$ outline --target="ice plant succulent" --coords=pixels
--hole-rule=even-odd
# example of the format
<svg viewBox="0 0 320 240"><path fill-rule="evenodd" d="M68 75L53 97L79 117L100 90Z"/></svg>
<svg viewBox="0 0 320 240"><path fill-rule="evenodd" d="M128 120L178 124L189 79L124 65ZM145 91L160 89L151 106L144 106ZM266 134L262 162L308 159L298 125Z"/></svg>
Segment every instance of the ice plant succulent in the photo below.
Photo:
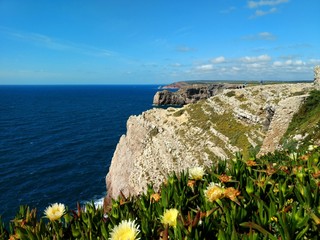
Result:
<svg viewBox="0 0 320 240"><path fill-rule="evenodd" d="M189 179L196 180L201 180L203 177L205 173L203 167L192 167L194 168L190 168L189 171Z"/></svg>
<svg viewBox="0 0 320 240"><path fill-rule="evenodd" d="M187 185L189 187L192 189L194 189L194 187L196 183L196 181L194 180L188 180Z"/></svg>
<svg viewBox="0 0 320 240"><path fill-rule="evenodd" d="M177 223L177 219L179 212L177 209L173 208L171 209L167 209L164 213L162 217L161 221L164 225L168 225L172 227L176 227Z"/></svg>
<svg viewBox="0 0 320 240"><path fill-rule="evenodd" d="M44 212L47 218L51 221L55 221L60 219L65 213L65 205L60 203L56 203L46 208Z"/></svg>
<svg viewBox="0 0 320 240"><path fill-rule="evenodd" d="M204 193L206 197L209 202L213 202L223 197L225 189L219 184L212 182L211 182L207 188L208 189L204 190Z"/></svg>
<svg viewBox="0 0 320 240"><path fill-rule="evenodd" d="M231 180L231 176L225 175L227 174L223 174L219 176L219 179L220 181L226 183L224 182L229 182Z"/></svg>
<svg viewBox="0 0 320 240"><path fill-rule="evenodd" d="M224 195L225 197L230 199L230 200L239 204L237 197L238 196L239 196L241 192L236 189L232 187L228 187L230 188L226 188L224 192Z"/></svg>
<svg viewBox="0 0 320 240"><path fill-rule="evenodd" d="M246 163L247 166L250 167L257 166L257 165L256 161L251 160L247 160Z"/></svg>
<svg viewBox="0 0 320 240"><path fill-rule="evenodd" d="M150 196L150 201L153 202L158 202L160 200L161 196L159 193L155 193Z"/></svg>
<svg viewBox="0 0 320 240"><path fill-rule="evenodd" d="M135 221L127 220L123 220L118 224L120 225L115 226L111 232L111 238L110 236L109 240L137 240L141 238L138 238L139 231L140 232L138 227L135 223Z"/></svg>

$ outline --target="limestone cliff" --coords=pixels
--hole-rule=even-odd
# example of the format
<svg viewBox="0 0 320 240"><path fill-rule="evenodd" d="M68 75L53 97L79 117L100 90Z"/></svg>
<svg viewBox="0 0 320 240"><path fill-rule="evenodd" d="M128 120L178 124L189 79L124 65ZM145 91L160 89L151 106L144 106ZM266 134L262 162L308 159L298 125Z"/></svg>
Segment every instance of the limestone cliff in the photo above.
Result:
<svg viewBox="0 0 320 240"><path fill-rule="evenodd" d="M214 84L201 84L179 85L172 85L175 86L180 86L179 90L175 92L169 91L168 90L158 91L155 95L153 99L153 105L183 105L196 102L203 99L206 99L219 93L224 89L232 89L243 88L245 85L235 84L228 84L216 83Z"/></svg>
<svg viewBox="0 0 320 240"><path fill-rule="evenodd" d="M260 150L260 155L279 148L279 141L286 129L293 115L298 109L300 104L314 85L309 83L259 85L240 89L225 89L216 95L193 104L188 104L181 108L153 109L145 112L138 116L131 116L127 123L127 133L121 137L114 154L108 174L106 178L108 198L116 198L121 190L125 196L138 194L145 191L150 183L154 184L155 189L159 188L160 184L164 181L167 174L174 171L179 172L193 166L211 166L212 162L231 157L237 152L241 151L247 159L252 151Z"/></svg>

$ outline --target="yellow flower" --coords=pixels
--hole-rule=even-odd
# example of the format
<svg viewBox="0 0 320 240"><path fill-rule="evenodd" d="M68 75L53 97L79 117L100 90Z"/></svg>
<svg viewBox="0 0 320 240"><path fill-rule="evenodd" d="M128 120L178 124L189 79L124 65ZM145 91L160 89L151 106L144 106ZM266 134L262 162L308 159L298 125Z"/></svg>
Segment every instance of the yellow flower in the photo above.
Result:
<svg viewBox="0 0 320 240"><path fill-rule="evenodd" d="M285 204L285 205L289 205L293 203L293 199L291 198L292 199L288 199Z"/></svg>
<svg viewBox="0 0 320 240"><path fill-rule="evenodd" d="M60 219L65 213L65 205L60 203L56 203L46 208L46 210L44 212L47 218L49 218L50 221L54 221Z"/></svg>
<svg viewBox="0 0 320 240"><path fill-rule="evenodd" d="M115 226L111 232L111 238L110 236L109 240L136 240L141 238L137 238L137 237L139 233L140 232L138 227L136 226L135 221L127 220L122 220L119 225Z"/></svg>
<svg viewBox="0 0 320 240"><path fill-rule="evenodd" d="M177 209L171 208L173 209L167 209L164 213L162 217L162 218L161 222L165 225L167 225L168 223L169 226L176 227L177 223L177 219L179 211Z"/></svg>
<svg viewBox="0 0 320 240"><path fill-rule="evenodd" d="M278 221L277 217L274 217L274 216L270 218L270 221L273 222L278 222Z"/></svg>
<svg viewBox="0 0 320 240"><path fill-rule="evenodd" d="M279 191L279 185L277 182L274 186L273 191L274 193L278 193Z"/></svg>
<svg viewBox="0 0 320 240"><path fill-rule="evenodd" d="M317 147L317 145L309 145L308 148L309 151L312 151L316 149Z"/></svg>
<svg viewBox="0 0 320 240"><path fill-rule="evenodd" d="M204 190L204 193L208 201L213 202L217 200L218 199L222 198L224 195L224 191L225 189L223 188L218 184L211 182L207 188L208 189Z"/></svg>
<svg viewBox="0 0 320 240"><path fill-rule="evenodd" d="M197 180L201 180L203 177L205 173L204 174L204 170L203 167L192 167L194 168L190 168L189 171L189 179Z"/></svg>

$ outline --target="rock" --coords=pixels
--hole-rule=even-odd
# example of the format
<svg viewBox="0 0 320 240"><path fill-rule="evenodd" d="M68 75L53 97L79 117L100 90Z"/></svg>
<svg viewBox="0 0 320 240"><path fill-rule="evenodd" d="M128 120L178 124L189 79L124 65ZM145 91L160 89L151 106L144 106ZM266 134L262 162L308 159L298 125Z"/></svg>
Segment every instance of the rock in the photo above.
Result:
<svg viewBox="0 0 320 240"><path fill-rule="evenodd" d="M320 65L316 66L315 65L314 72L314 84L317 89L320 89Z"/></svg>
<svg viewBox="0 0 320 240"><path fill-rule="evenodd" d="M202 99L206 99L217 94L219 92L224 89L235 89L244 87L243 85L233 84L196 84L189 86L182 86L177 92L172 92L167 90L159 91L155 94L153 101L153 105L182 105L190 103L194 103Z"/></svg>
<svg viewBox="0 0 320 240"><path fill-rule="evenodd" d="M276 108L269 128L258 155L261 156L269 152L273 152L281 147L279 144L281 139L285 133L292 119L294 114L298 111L300 106L302 102L306 99L307 95L303 95L301 96L295 96L286 98L280 101Z"/></svg>
<svg viewBox="0 0 320 240"><path fill-rule="evenodd" d="M310 90L314 89L314 85L309 83L300 84L282 84L254 86L238 89L229 89L224 86L190 89L186 89L180 94L186 103L198 100L205 96L209 97L203 101L185 105L181 108L170 108L164 109L156 108L149 110L138 116L131 116L127 123L127 133L121 137L113 156L109 171L106 177L108 199L117 198L121 191L126 197L138 195L146 191L148 184L153 184L155 190L157 191L169 173L174 172L178 173L194 166L211 166L222 159L231 159L237 151L243 152L245 158L249 157L248 149L252 146L261 148L261 155L275 150L293 115ZM157 103L168 103L163 96L156 97ZM181 98L176 98L176 102L182 103ZM171 96L169 92L164 96Z"/></svg>
<svg viewBox="0 0 320 240"><path fill-rule="evenodd" d="M182 96L175 93L167 90L162 90L164 91L158 91L155 95L153 100L153 104L156 105L178 105L180 106L185 104L185 100Z"/></svg>
<svg viewBox="0 0 320 240"><path fill-rule="evenodd" d="M265 110L266 116L265 120L263 122L263 130L266 131L268 130L273 117L275 112L275 107L273 106L267 105L269 106L266 106L264 110Z"/></svg>

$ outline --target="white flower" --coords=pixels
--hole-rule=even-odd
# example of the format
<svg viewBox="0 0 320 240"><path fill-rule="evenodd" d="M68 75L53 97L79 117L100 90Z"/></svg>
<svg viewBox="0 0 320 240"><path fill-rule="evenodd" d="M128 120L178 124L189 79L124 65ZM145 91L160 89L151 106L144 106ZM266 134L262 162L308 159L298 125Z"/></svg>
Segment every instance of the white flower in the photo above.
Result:
<svg viewBox="0 0 320 240"><path fill-rule="evenodd" d="M64 215L65 211L65 205L60 203L56 203L52 205L46 208L47 209L43 212L45 213L46 217L50 219L50 221L54 221L59 219Z"/></svg>
<svg viewBox="0 0 320 240"><path fill-rule="evenodd" d="M205 173L203 167L192 167L194 168L190 168L189 171L189 179L197 180L201 180L203 177Z"/></svg>
<svg viewBox="0 0 320 240"><path fill-rule="evenodd" d="M292 160L296 160L297 158L297 154L295 151L293 154L292 152L289 156L290 159Z"/></svg>

